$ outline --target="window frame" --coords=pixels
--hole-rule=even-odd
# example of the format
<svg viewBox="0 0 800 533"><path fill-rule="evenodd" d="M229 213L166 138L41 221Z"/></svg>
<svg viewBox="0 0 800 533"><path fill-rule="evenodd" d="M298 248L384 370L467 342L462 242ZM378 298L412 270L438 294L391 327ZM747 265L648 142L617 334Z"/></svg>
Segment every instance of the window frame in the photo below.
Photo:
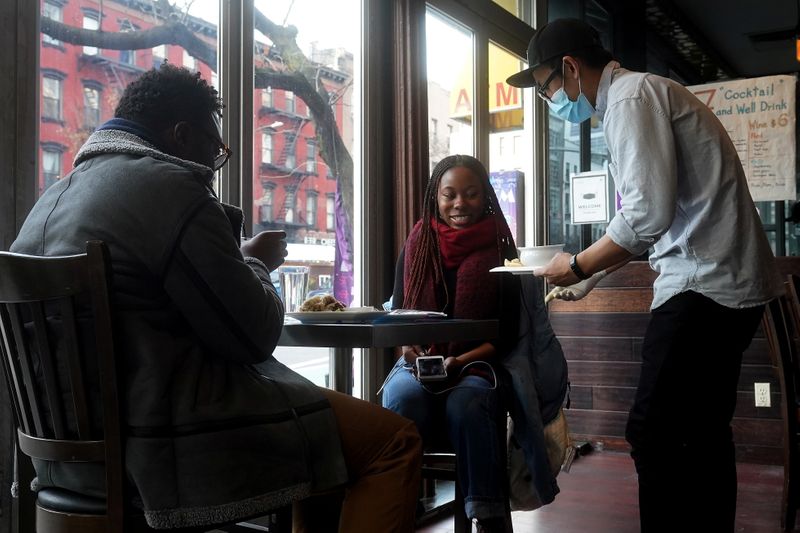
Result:
<svg viewBox="0 0 800 533"><path fill-rule="evenodd" d="M283 92L285 101L284 104L284 109L287 113L296 114L296 110L297 106L296 98L293 92L287 90Z"/></svg>
<svg viewBox="0 0 800 533"><path fill-rule="evenodd" d="M82 23L81 28L84 29L97 30L101 28L101 14L93 9L86 8L82 8ZM83 46L82 51L83 55L90 56L96 56L101 55L99 47L87 46ZM98 27L89 27L93 25L87 25L87 21L91 21L90 20L96 23Z"/></svg>
<svg viewBox="0 0 800 533"><path fill-rule="evenodd" d="M55 9L58 14L58 18L48 17L47 18L59 22L63 22L63 3L53 0L44 0L42 8L42 17L44 17L44 7L47 6L53 9ZM43 44L60 48L64 45L60 40L56 39L46 34L42 36Z"/></svg>
<svg viewBox="0 0 800 533"><path fill-rule="evenodd" d="M84 109L83 110L83 121L82 125L84 129L94 129L101 123L102 115L102 85L88 81L84 81L82 85ZM97 108L90 108L87 104L87 90L94 91L96 94L96 98ZM91 117L89 115L90 110L94 111L96 115ZM94 120L89 120L91 118Z"/></svg>
<svg viewBox="0 0 800 533"><path fill-rule="evenodd" d="M46 122L63 122L63 96L64 86L63 82L66 78L66 74L50 69L41 69L42 86L42 110L41 119ZM57 95L55 98L46 96L44 91L45 85L45 80L50 80L57 83ZM54 101L56 110L55 116L46 113L48 109L48 101Z"/></svg>
<svg viewBox="0 0 800 533"><path fill-rule="evenodd" d="M316 154L316 150L317 146L315 141L310 140L306 140L306 162L305 171L311 173L316 173L317 167Z"/></svg>
<svg viewBox="0 0 800 533"><path fill-rule="evenodd" d="M326 193L326 231L333 231L335 228L335 194L331 193Z"/></svg>
<svg viewBox="0 0 800 533"><path fill-rule="evenodd" d="M312 190L306 190L306 207L305 212L306 224L309 228L313 228L316 226L316 222L318 211L319 192Z"/></svg>
<svg viewBox="0 0 800 533"><path fill-rule="evenodd" d="M46 190L50 186L57 182L63 174L63 158L65 150L65 147L56 143L42 143L41 148L41 158L42 174L45 182L42 185L42 190ZM45 161L45 156L46 154L54 157L57 162L57 172L55 172L56 177L49 180L47 176L55 173L47 172Z"/></svg>
<svg viewBox="0 0 800 533"><path fill-rule="evenodd" d="M263 131L261 137L261 158L262 164L273 164L274 146L274 133L270 131Z"/></svg>

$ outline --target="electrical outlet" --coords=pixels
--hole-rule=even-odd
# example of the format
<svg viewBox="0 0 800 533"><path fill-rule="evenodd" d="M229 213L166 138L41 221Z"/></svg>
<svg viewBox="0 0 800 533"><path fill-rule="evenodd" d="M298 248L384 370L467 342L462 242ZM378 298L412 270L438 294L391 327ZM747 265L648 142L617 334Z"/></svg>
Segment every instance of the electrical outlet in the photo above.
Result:
<svg viewBox="0 0 800 533"><path fill-rule="evenodd" d="M770 383L754 383L755 397L755 407L771 407Z"/></svg>

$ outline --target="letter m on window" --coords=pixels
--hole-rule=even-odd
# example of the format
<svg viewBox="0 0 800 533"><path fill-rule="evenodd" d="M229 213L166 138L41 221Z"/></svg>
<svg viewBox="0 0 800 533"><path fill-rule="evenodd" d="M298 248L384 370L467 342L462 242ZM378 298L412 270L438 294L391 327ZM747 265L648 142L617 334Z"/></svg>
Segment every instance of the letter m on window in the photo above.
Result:
<svg viewBox="0 0 800 533"><path fill-rule="evenodd" d="M499 110L519 107L519 88L512 87L503 82L496 82L496 89L495 110Z"/></svg>

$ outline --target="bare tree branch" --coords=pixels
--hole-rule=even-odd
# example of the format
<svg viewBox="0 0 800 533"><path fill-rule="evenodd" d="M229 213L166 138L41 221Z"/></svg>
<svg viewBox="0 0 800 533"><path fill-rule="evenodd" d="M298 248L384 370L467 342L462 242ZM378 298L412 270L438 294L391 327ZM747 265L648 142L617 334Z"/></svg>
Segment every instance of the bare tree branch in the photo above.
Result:
<svg viewBox="0 0 800 533"><path fill-rule="evenodd" d="M70 44L117 50L130 50L150 48L160 45L169 44L178 45L186 49L189 54L209 66L212 70L216 71L217 57L215 48L202 40L185 25L179 22L170 20L161 25L155 26L149 29L126 32L106 32L79 28L61 23L48 18L42 17L41 22L41 31L54 38Z"/></svg>

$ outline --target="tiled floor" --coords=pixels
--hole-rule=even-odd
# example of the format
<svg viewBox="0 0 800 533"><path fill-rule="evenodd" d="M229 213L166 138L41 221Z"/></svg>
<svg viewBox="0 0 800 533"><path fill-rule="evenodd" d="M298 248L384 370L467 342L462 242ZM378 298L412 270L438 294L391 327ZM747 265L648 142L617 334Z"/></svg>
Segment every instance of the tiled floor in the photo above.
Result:
<svg viewBox="0 0 800 533"><path fill-rule="evenodd" d="M575 461L570 472L560 474L558 480L561 492L553 503L537 511L512 513L515 533L635 533L639 532L636 476L632 460L627 454L604 451L592 453ZM748 464L738 464L739 484L736 531L750 533L777 533L781 532L779 515L783 478L783 467ZM447 517L420 529L417 533L453 533L452 517Z"/></svg>

